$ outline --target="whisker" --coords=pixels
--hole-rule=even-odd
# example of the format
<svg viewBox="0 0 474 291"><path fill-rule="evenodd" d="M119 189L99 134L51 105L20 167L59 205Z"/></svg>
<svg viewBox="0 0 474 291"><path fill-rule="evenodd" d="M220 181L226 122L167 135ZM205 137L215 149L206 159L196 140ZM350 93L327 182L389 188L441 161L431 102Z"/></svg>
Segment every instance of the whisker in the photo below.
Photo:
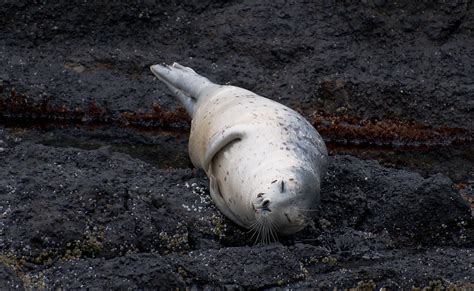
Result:
<svg viewBox="0 0 474 291"><path fill-rule="evenodd" d="M273 229L275 237L275 240L278 241L278 229L276 225L274 223L273 225Z"/></svg>
<svg viewBox="0 0 474 291"><path fill-rule="evenodd" d="M249 230L245 233L248 234L251 232L254 232L256 224L258 223L254 222L252 223L251 224Z"/></svg>
<svg viewBox="0 0 474 291"><path fill-rule="evenodd" d="M278 234L279 230L278 226L274 223L272 223L273 230L275 234L275 241L278 241Z"/></svg>
<svg viewBox="0 0 474 291"><path fill-rule="evenodd" d="M271 243L275 241L275 239L273 231L273 224L271 220L268 220L267 223L267 231L268 239L268 243Z"/></svg>
<svg viewBox="0 0 474 291"><path fill-rule="evenodd" d="M261 242L265 243L266 235L266 230L265 225L266 224L262 223L261 232L262 236L261 237Z"/></svg>
<svg viewBox="0 0 474 291"><path fill-rule="evenodd" d="M252 234L250 238L250 240L252 240L256 233L256 232L255 228L250 229L247 233L247 234L251 232L252 232Z"/></svg>
<svg viewBox="0 0 474 291"><path fill-rule="evenodd" d="M250 240L254 240L253 239L256 233L255 230L252 234L252 237L251 235Z"/></svg>
<svg viewBox="0 0 474 291"><path fill-rule="evenodd" d="M273 238L272 227L270 222L267 226L268 240L268 242L269 244L273 242L274 241Z"/></svg>
<svg viewBox="0 0 474 291"><path fill-rule="evenodd" d="M276 232L278 233L279 231L279 227L275 224L273 224L273 226Z"/></svg>
<svg viewBox="0 0 474 291"><path fill-rule="evenodd" d="M259 225L257 221L256 221L252 229L253 229L253 233L251 238L249 239L253 240L255 236L256 241L258 239L258 235L259 231L258 229Z"/></svg>
<svg viewBox="0 0 474 291"><path fill-rule="evenodd" d="M268 224L268 220L266 219L264 219L262 224L263 228L263 242L264 244L268 244L268 233L269 229Z"/></svg>
<svg viewBox="0 0 474 291"><path fill-rule="evenodd" d="M264 231L265 233L265 227L260 218L259 223L260 221L260 234L259 239L257 243L261 243L263 240L265 235Z"/></svg>
<svg viewBox="0 0 474 291"><path fill-rule="evenodd" d="M267 244L271 243L270 242L269 232L270 228L268 224L268 219L265 224L265 243Z"/></svg>
<svg viewBox="0 0 474 291"><path fill-rule="evenodd" d="M270 230L271 242L275 242L277 241L277 237L276 239L274 231L273 229L273 226L272 226L268 229Z"/></svg>
<svg viewBox="0 0 474 291"><path fill-rule="evenodd" d="M261 237L262 226L263 225L259 222L257 226L257 232L256 232L257 234L256 239L254 243L257 244L257 243Z"/></svg>
<svg viewBox="0 0 474 291"><path fill-rule="evenodd" d="M250 238L251 242L253 240L255 244L261 243L268 244L279 241L279 226L273 221L269 217L263 216L259 216L254 222L250 224L250 229L248 233L253 232ZM307 217L303 215L299 216L306 221Z"/></svg>

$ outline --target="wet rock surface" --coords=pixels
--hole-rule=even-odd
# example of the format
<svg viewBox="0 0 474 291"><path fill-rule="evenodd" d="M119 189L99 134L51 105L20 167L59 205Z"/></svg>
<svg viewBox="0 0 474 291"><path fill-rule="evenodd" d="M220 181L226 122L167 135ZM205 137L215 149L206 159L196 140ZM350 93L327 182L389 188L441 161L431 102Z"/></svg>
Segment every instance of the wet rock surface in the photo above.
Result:
<svg viewBox="0 0 474 291"><path fill-rule="evenodd" d="M473 274L469 264L472 254L472 220L468 204L452 186L452 180L441 174L425 178L416 173L382 167L378 162L361 160L350 156L332 156L322 192L322 205L314 226L272 245L255 245L251 235L228 220L217 210L208 194L208 181L202 171L187 169L160 169L142 160L112 150L107 146L88 150L78 148L46 146L11 130L4 130L5 151L0 157L2 165L0 187L2 194L2 232L0 238L1 251L17 262L17 272L30 279L29 285L36 286L75 288L108 286L115 288L154 288L160 286L220 286L227 285L258 288L277 286L311 287L353 287L360 281L374 280L375 284L406 287L439 279L444 285L449 282L468 283Z"/></svg>
<svg viewBox="0 0 474 291"><path fill-rule="evenodd" d="M336 139L322 191L322 203L313 226L270 245L255 244L252 234L234 225L217 210L208 193L208 179L202 171L193 168L187 156L187 121L179 110L166 113L162 109L176 110L177 104L147 70L152 63L179 61L216 81L241 86L296 108L308 116L314 113L380 120L397 120L398 124L414 122L428 127L473 131L473 100L474 10L471 2L433 3L370 1L366 4L325 1L265 1L254 4L238 1L157 1L86 3L7 1L0 10L0 120L0 287L15 289L80 289L84 288L143 289L186 287L263 288L358 288L432 286L455 286L472 289L473 223L468 200L474 201L473 151L470 143L450 144L427 153L428 158L418 161L419 149L386 153L386 149L356 150L363 159L337 153L355 153L337 148L352 142ZM164 131L146 132L125 125L137 120L141 128L171 119L175 126ZM369 128L362 132L377 140L378 133Z"/></svg>

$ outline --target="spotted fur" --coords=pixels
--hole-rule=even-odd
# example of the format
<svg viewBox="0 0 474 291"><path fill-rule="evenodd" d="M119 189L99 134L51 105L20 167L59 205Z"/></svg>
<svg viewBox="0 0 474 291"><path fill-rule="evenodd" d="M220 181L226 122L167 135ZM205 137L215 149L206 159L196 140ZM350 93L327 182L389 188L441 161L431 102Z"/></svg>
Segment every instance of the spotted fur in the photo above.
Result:
<svg viewBox="0 0 474 291"><path fill-rule="evenodd" d="M269 241L275 239L278 234L291 234L304 228L319 205L320 185L326 171L327 157L326 147L321 137L314 127L297 112L281 104L239 87L217 85L188 68L176 64L166 67L152 65L152 71L168 85L186 107L192 118L191 132L189 142L189 154L194 165L205 170L211 181L210 190L212 198L218 207L225 215L236 223L255 232L257 240Z"/></svg>

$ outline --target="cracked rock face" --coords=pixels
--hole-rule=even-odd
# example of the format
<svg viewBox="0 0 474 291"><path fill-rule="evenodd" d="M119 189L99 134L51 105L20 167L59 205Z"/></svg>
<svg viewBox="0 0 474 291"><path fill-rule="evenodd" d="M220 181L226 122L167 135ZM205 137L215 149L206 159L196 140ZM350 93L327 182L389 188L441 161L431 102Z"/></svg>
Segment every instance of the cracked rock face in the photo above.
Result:
<svg viewBox="0 0 474 291"><path fill-rule="evenodd" d="M0 262L0 286L10 289L164 289L194 287L255 288L410 288L416 286L472 288L472 249L474 245L471 209L465 198L472 199L472 148L455 155L447 168L432 162L428 170L415 166L397 168L399 155L382 164L370 158L370 150L362 148L358 153L364 160L350 155L332 155L322 190L322 203L313 226L270 245L255 244L250 233L232 223L218 211L208 193L208 180L203 172L192 168L187 155L187 128L169 128L165 131L147 132L141 129L153 123L148 110L185 125L182 115L165 113L161 108L175 109L177 104L147 70L150 64L176 61L193 68L216 82L240 86L309 114L316 111L341 116L342 123L352 118L422 124L428 127L473 130L473 100L474 10L469 1L430 3L370 1L366 4L324 1L265 1L250 5L241 1L154 1L95 3L33 3L29 1L7 1L0 10ZM447 160L460 149L440 146L436 154ZM129 123L141 115L141 128L117 126ZM403 153L408 165L418 152Z"/></svg>

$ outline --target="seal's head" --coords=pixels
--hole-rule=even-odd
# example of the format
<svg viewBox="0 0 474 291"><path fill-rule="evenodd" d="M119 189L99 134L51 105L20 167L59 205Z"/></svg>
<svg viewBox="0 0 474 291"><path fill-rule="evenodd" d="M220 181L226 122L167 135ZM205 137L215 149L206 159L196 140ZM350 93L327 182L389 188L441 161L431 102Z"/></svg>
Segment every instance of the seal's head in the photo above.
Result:
<svg viewBox="0 0 474 291"><path fill-rule="evenodd" d="M319 205L320 195L320 182L318 176L309 170L301 169L291 169L285 174L286 171L278 171L278 173L267 173L258 188L253 191L252 205L255 215L255 221L252 227L255 231L258 240L266 241L271 240L276 240L276 235L281 234L285 235L292 234L299 231L311 222L311 216L316 212Z"/></svg>

